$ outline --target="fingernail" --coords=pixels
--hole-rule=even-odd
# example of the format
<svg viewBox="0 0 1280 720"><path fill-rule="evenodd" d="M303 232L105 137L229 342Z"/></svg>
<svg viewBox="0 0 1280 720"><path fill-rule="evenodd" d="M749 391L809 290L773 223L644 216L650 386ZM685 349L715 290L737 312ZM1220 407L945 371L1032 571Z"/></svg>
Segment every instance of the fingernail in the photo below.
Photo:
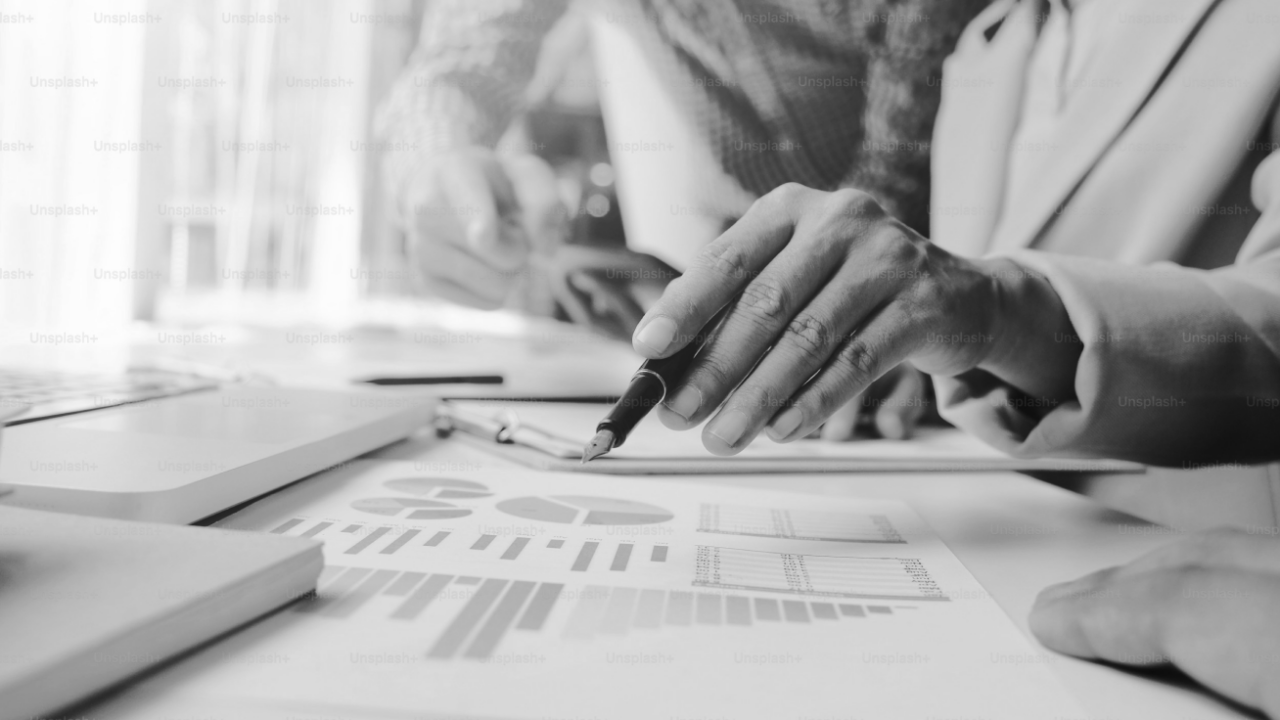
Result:
<svg viewBox="0 0 1280 720"><path fill-rule="evenodd" d="M668 317L660 316L644 325L635 335L633 342L640 349L646 350L651 354L659 354L665 351L676 335L677 327L674 321Z"/></svg>
<svg viewBox="0 0 1280 720"><path fill-rule="evenodd" d="M703 401L702 393L696 386L686 385L681 387L667 405L670 410L687 421L700 407Z"/></svg>
<svg viewBox="0 0 1280 720"><path fill-rule="evenodd" d="M797 408L793 407L787 409L781 414L777 418L769 428L770 436L776 441L782 441L790 437L799 427L803 419L803 413Z"/></svg>
<svg viewBox="0 0 1280 720"><path fill-rule="evenodd" d="M745 411L736 409L726 411L716 418L712 427L708 429L708 433L730 447L734 447L742 438L748 426L749 418Z"/></svg>
<svg viewBox="0 0 1280 720"><path fill-rule="evenodd" d="M898 415L891 413L883 413L877 416L876 421L878 429L882 437L886 439L897 440L905 439L905 426L902 420Z"/></svg>

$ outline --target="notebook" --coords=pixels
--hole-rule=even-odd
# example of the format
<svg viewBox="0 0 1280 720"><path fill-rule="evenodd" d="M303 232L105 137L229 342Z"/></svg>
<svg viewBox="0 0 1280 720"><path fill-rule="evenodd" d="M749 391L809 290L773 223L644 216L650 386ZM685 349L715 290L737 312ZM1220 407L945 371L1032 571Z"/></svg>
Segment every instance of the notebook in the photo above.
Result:
<svg viewBox="0 0 1280 720"><path fill-rule="evenodd" d="M45 716L261 616L313 590L323 563L320 544L311 540L210 528L164 525L93 518L0 506L0 680L0 720L14 720Z"/></svg>

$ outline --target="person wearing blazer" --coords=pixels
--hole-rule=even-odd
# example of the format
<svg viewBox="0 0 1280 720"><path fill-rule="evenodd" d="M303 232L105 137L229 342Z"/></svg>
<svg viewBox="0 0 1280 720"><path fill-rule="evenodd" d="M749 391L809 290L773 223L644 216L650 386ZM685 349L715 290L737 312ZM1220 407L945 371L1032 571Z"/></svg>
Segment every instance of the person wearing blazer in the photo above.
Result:
<svg viewBox="0 0 1280 720"><path fill-rule="evenodd" d="M645 357L665 357L689 342L722 306L732 307L673 396L686 412L661 411L668 425L703 428L703 444L716 454L735 454L763 431L780 443L804 436L881 374L906 361L932 376L943 416L995 446L1019 456L1112 457L1177 468L1260 467L1280 456L1280 4L1262 0L997 0L969 25L944 67L932 155L932 243L904 226L863 193L784 186L758 200L741 220L708 246L638 324L632 343ZM1220 693L1280 718L1280 551L1273 506L1266 526L1192 535L1136 562L1043 591L1031 627L1047 646L1071 654L1136 665L1171 662ZM1270 497L1266 471L1258 469L1250 497Z"/></svg>

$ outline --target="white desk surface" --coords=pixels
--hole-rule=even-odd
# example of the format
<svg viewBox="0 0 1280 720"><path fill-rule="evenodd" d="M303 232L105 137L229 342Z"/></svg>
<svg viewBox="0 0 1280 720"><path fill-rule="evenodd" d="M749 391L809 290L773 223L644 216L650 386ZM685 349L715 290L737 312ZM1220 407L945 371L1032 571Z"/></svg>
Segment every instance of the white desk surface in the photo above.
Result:
<svg viewBox="0 0 1280 720"><path fill-rule="evenodd" d="M1013 474L865 475L759 475L742 478L704 478L653 477L652 482L705 482L747 487L790 490L822 495L901 499L911 504L936 531L1025 633L1031 604L1042 587L1132 559L1177 537L1175 532L1105 508L1087 498L1024 476ZM361 332L314 345L276 329L231 332L229 338L210 345L166 347L160 342L126 353L134 360L166 355L251 369L313 385L332 385L357 375L454 369L501 369L508 373L506 392L556 394L617 392L637 362L623 343L607 343L569 328L547 332L545 326L525 344L517 338L483 339L454 327L446 331ZM1045 651L1033 661L1047 663L1097 720L1203 720L1249 716L1187 683L1134 675L1118 669L1069 659ZM508 465L498 457L459 443L423 437L382 449L374 457L484 464L488 468Z"/></svg>

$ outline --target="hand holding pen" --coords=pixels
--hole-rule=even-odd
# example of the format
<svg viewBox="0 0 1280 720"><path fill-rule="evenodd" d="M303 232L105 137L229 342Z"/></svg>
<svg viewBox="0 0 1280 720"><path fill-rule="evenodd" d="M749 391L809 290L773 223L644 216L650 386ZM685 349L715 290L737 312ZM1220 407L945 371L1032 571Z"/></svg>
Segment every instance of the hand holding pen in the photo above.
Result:
<svg viewBox="0 0 1280 720"><path fill-rule="evenodd" d="M1051 338L1071 323L1048 283L1006 259L977 260L950 254L891 218L867 195L852 190L826 193L788 184L764 196L737 223L706 248L692 268L670 286L637 327L632 345L652 361L679 358L683 365L678 385L667 379L664 424L684 429L706 422L702 444L715 455L736 455L764 430L778 443L806 437L883 375L906 361L928 373L953 376L978 368L1051 403L1070 398L1078 348L1064 348ZM720 312L725 315L704 345L688 356L691 334ZM622 420L625 408L614 408Z"/></svg>

